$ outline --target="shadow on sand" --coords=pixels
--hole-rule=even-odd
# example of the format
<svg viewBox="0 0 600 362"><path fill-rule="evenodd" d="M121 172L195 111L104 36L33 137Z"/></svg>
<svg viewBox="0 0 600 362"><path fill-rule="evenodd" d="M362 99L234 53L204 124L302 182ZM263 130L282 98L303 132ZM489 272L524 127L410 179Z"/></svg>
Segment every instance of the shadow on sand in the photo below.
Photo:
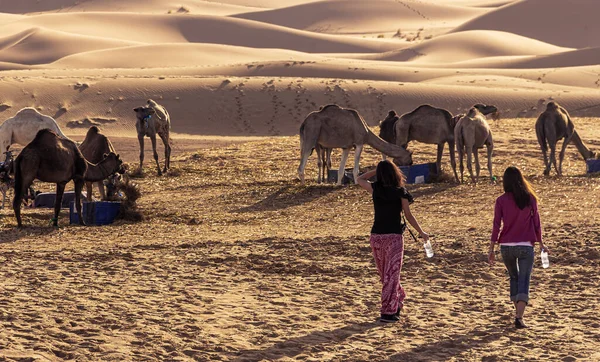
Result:
<svg viewBox="0 0 600 362"><path fill-rule="evenodd" d="M275 211L299 205L313 201L322 197L336 190L340 190L340 186L326 185L303 186L297 185L287 185L282 187L264 199L252 205L233 211L237 213L244 213L260 211Z"/></svg>
<svg viewBox="0 0 600 362"><path fill-rule="evenodd" d="M267 348L259 350L244 350L238 352L239 356L233 361L249 361L272 360L279 359L284 357L293 358L298 355L306 352L308 349L313 350L319 345L339 343L356 334L360 334L376 327L382 327L385 325L374 320L373 322L367 322L357 323L340 328L328 331L316 331L307 335L279 342Z"/></svg>

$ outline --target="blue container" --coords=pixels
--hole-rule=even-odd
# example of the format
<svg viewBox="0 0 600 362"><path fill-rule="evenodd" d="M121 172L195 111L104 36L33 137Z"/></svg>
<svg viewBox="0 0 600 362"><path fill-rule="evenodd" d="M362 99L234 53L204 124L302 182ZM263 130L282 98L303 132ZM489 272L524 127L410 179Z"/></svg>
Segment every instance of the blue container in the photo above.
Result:
<svg viewBox="0 0 600 362"><path fill-rule="evenodd" d="M600 172L600 159L587 159L586 162L587 173L591 173Z"/></svg>
<svg viewBox="0 0 600 362"><path fill-rule="evenodd" d="M407 166L400 166L399 168L406 178L406 184L425 183L429 183L431 180L431 176L435 173L436 167L436 163L425 163L427 164L422 164Z"/></svg>
<svg viewBox="0 0 600 362"><path fill-rule="evenodd" d="M82 206L82 215L87 225L104 225L111 224L119 214L121 202L98 201L100 202L84 202ZM70 224L79 224L79 218L73 201L70 205Z"/></svg>

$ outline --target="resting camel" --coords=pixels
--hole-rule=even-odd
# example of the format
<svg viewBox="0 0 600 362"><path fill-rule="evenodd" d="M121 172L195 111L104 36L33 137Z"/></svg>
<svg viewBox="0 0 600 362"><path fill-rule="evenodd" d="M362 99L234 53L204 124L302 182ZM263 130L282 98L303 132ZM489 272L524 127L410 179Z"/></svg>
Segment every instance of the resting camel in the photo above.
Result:
<svg viewBox="0 0 600 362"><path fill-rule="evenodd" d="M388 142L393 143L402 147L406 148L409 142L413 140L424 143L431 144L437 144L437 153L436 166L438 174L441 172L441 159L445 143L448 143L451 164L456 181L458 182L458 177L456 169L454 129L458 121L463 115L452 116L450 112L444 109L434 107L430 105L422 105L414 110L399 117L398 117L394 111L390 111L386 119L380 123L380 137ZM480 104L472 106L477 109L484 115L497 112L497 107Z"/></svg>
<svg viewBox="0 0 600 362"><path fill-rule="evenodd" d="M105 155L111 153L117 153L109 139L103 134L102 134L97 126L91 126L89 129L83 142L79 145L79 149L86 160L91 163L95 164L103 160ZM103 180L95 183L99 191L100 196L102 201L106 199L106 195ZM87 201L92 201L92 187L93 183L89 181L85 181L86 189Z"/></svg>
<svg viewBox="0 0 600 362"><path fill-rule="evenodd" d="M466 149L467 157L467 166L473 182L476 183L479 177L480 171L480 166L478 156L478 150L485 145L487 149L489 175L491 180L493 180L492 165L493 140L491 130L484 116L477 108L472 107L466 115L460 118L454 129L454 136L460 164L460 171L461 177L460 182L463 182L463 175L464 171L463 160L463 156ZM474 155L476 166L476 178L472 170L472 154Z"/></svg>
<svg viewBox="0 0 600 362"><path fill-rule="evenodd" d="M24 146L33 140L39 130L44 129L49 129L53 131L61 137L67 138L62 132L55 120L52 117L40 114L36 109L28 107L22 109L14 116L8 119L0 125L0 152L3 153L8 150L12 144L19 144Z"/></svg>
<svg viewBox="0 0 600 362"><path fill-rule="evenodd" d="M151 99L149 99L146 106L134 108L137 118L136 127L140 149L140 170L141 172L144 158L144 137L146 136L150 138L152 144L153 154L157 167L157 171L159 176L170 168L170 156L171 152L170 139L170 117L166 109ZM156 137L157 133L163 143L165 151L165 165L162 172L158 160L158 154L156 150Z"/></svg>
<svg viewBox="0 0 600 362"><path fill-rule="evenodd" d="M13 202L13 207L18 226L22 228L22 221L20 211L22 199L35 178L45 182L56 183L56 196L54 212L53 225L58 227L58 217L61 207L62 199L65 187L68 182L74 180L75 187L76 207L80 224L84 225L84 220L81 214L81 192L85 181L97 182L102 180L114 173L122 170L122 162L117 154L109 153L103 160L96 164L92 164L86 161L75 142L62 138L51 130L43 129L38 132L35 137L21 152L15 160L15 194Z"/></svg>
<svg viewBox="0 0 600 362"><path fill-rule="evenodd" d="M567 111L555 102L548 102L545 112L541 113L536 122L535 126L537 138L543 154L545 167L544 175L549 175L552 163L554 166L555 170L560 177L562 174L562 165L566 148L569 142L573 142L584 159L585 160L596 157L595 153L589 150L580 138ZM559 140L564 139L559 158L559 163L558 168L556 162L556 145ZM550 158L549 160L547 154L548 144L550 148Z"/></svg>
<svg viewBox="0 0 600 362"><path fill-rule="evenodd" d="M403 164L412 164L412 158L410 153L404 149L384 141L371 131L362 117L354 109L342 108L336 105L328 105L317 111L311 112L305 119L300 128L301 160L298 172L300 180L304 183L304 171L307 160L313 149L317 148L317 151L328 152L323 149L342 148L343 150L338 175L337 185L341 185L342 178L350 149L355 146L355 161L353 173L355 182L358 176L360 156L365 143L394 158L396 162ZM323 166L323 161L321 155L318 159L319 179Z"/></svg>

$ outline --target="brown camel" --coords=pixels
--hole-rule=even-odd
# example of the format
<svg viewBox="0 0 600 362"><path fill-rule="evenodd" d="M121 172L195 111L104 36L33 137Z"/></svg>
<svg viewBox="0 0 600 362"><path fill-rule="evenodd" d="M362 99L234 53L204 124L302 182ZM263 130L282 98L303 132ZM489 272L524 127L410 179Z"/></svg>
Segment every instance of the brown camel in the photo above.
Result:
<svg viewBox="0 0 600 362"><path fill-rule="evenodd" d="M159 176L170 168L170 157L171 153L170 138L170 117L166 109L151 99L149 99L146 106L134 108L137 118L136 127L140 149L140 173L142 169L144 157L144 137L146 136L150 138L152 144L153 154L157 167L157 171ZM162 173L158 160L158 154L156 150L156 137L157 133L163 143L165 151L165 165Z"/></svg>
<svg viewBox="0 0 600 362"><path fill-rule="evenodd" d="M83 142L78 146L85 159L89 162L95 164L103 160L105 155L111 153L117 153L109 139L103 134L102 134L97 126L91 126L89 129ZM106 199L106 195L103 181L95 182L99 191L100 196L102 201ZM85 182L86 187L87 201L92 201L92 193L93 195L92 187L93 183L89 181Z"/></svg>
<svg viewBox="0 0 600 362"><path fill-rule="evenodd" d="M404 149L384 141L371 131L362 117L354 109L342 108L336 105L327 105L318 111L312 112L307 116L300 128L301 160L298 172L300 180L304 183L304 171L307 160L313 149L317 148L317 151L327 152L326 149L339 148L343 149L338 175L338 186L341 183L350 149L355 146L355 162L353 172L355 183L358 176L358 170L360 157L364 144L368 144L381 152L395 158L395 162L402 164L408 164L412 162L411 154ZM322 157L318 157L319 179L322 171L323 165Z"/></svg>
<svg viewBox="0 0 600 362"><path fill-rule="evenodd" d="M21 152L15 160L15 194L13 202L13 207L19 228L22 227L20 208L23 197L34 180L38 179L44 182L56 183L56 198L54 212L53 225L58 227L58 219L65 187L68 182L73 180L75 184L76 207L81 225L85 223L81 213L81 192L85 181L97 182L122 169L122 162L117 154L109 153L99 164L92 164L86 161L75 142L62 138L52 131L44 128L38 132L35 137Z"/></svg>
<svg viewBox="0 0 600 362"><path fill-rule="evenodd" d="M463 115L452 116L450 112L444 109L434 107L430 105L422 105L414 110L399 117L398 117L394 111L390 111L386 119L380 123L380 137L388 142L393 143L402 147L406 148L409 142L413 140L424 143L431 144L437 144L437 153L436 166L438 174L441 172L441 159L445 143L448 143L451 164L456 181L458 182L458 177L456 169L454 129L458 121ZM477 104L472 107L477 109L484 115L497 112L497 108L491 105Z"/></svg>
<svg viewBox="0 0 600 362"><path fill-rule="evenodd" d="M463 175L464 171L463 160L463 156L466 149L467 157L467 166L473 182L476 183L479 177L480 171L480 166L478 156L478 150L485 145L487 149L489 175L491 180L494 180L492 169L492 163L493 141L491 130L484 116L477 108L472 107L466 115L460 118L454 129L454 137L459 158L461 178L459 182L463 182ZM476 176L474 176L472 169L472 154L474 155L476 166Z"/></svg>
<svg viewBox="0 0 600 362"><path fill-rule="evenodd" d="M575 145L582 156L585 160L596 157L595 153L589 150L580 138L567 111L555 102L548 102L545 112L541 113L536 122L535 126L537 138L543 154L545 167L544 175L549 175L553 163L555 170L560 177L562 174L562 165L567 145L572 141ZM559 163L558 168L556 162L556 145L559 140L564 139L559 158ZM550 158L549 160L547 154L548 144L550 148Z"/></svg>

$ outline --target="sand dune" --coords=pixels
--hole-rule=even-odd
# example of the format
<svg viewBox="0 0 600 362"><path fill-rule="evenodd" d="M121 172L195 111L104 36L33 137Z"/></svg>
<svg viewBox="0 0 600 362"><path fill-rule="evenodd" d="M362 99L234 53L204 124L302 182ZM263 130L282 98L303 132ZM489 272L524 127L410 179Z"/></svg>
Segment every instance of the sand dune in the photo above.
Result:
<svg viewBox="0 0 600 362"><path fill-rule="evenodd" d="M484 30L496 30L510 32L560 46L576 48L595 46L600 46L600 23L597 18L598 6L597 1L583 0L572 0L568 1L556 0L525 0L505 6L490 12L468 22L456 28L454 32L479 29Z"/></svg>
<svg viewBox="0 0 600 362"><path fill-rule="evenodd" d="M485 12L486 10L421 2L373 1L350 0L346 1L322 1L273 10L240 14L235 17L254 20L294 28L324 33L341 34L357 34L395 32L399 29L406 31L421 28L429 29L435 27L451 28L459 25Z"/></svg>
<svg viewBox="0 0 600 362"><path fill-rule="evenodd" d="M379 60L396 61L412 61L440 63L444 64L466 60L500 56L546 55L573 49L559 47L524 37L505 32L493 31L465 31L438 37L404 49L381 54L370 58Z"/></svg>
<svg viewBox="0 0 600 362"><path fill-rule="evenodd" d="M67 55L95 50L129 46L139 44L134 42L79 35L46 29L34 28L4 38L0 38L0 61L32 65L50 63Z"/></svg>
<svg viewBox="0 0 600 362"><path fill-rule="evenodd" d="M50 66L60 68L66 67L89 68L97 69L104 68L159 68L178 67L203 66L225 66L231 64L240 64L248 69L248 63L280 60L314 61L324 59L317 55L278 49L261 49L215 44L165 44L163 45L147 45L105 50L92 51L69 56L55 62ZM127 62L123 62L123 59L131 59Z"/></svg>
<svg viewBox="0 0 600 362"><path fill-rule="evenodd" d="M8 24L0 28L0 34L13 33L28 30L32 27L41 27L69 33L154 44L159 43L188 42L236 45L259 48L277 48L318 53L333 52L376 52L390 50L398 47L397 42L393 42L375 39L360 39L313 33L242 19L224 17L193 15L165 15L110 13L76 13L72 14L48 14L28 17Z"/></svg>

